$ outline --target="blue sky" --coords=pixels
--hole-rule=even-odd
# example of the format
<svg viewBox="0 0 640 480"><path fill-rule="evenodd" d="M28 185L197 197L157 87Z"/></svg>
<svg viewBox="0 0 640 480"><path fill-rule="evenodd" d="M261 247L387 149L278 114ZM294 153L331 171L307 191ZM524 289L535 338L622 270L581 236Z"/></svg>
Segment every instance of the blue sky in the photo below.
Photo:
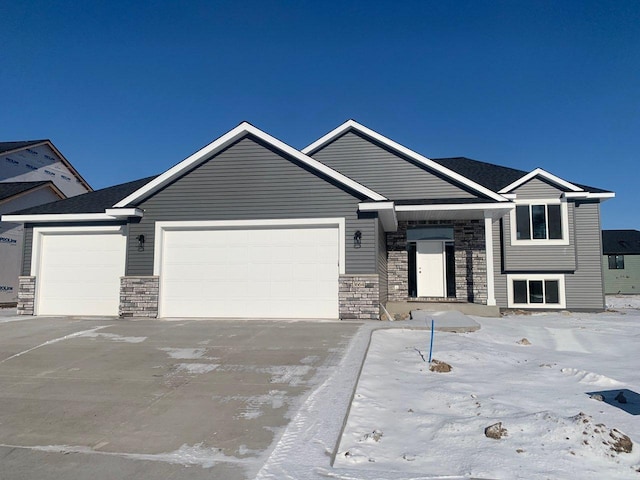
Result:
<svg viewBox="0 0 640 480"><path fill-rule="evenodd" d="M640 149L640 1L348 1L297 1L83 2L0 1L0 96L0 141L50 138L95 189L161 172L245 120L299 149L351 118L429 157L463 156L525 170L540 167L568 180L615 191L618 197L603 204L603 228L640 228L640 193L637 160Z"/></svg>

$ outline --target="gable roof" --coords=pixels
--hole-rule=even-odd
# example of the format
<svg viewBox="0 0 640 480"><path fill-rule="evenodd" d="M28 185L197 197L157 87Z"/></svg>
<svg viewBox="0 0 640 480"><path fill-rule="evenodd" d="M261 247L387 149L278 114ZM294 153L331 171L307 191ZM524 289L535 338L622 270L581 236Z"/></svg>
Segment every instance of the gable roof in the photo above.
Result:
<svg viewBox="0 0 640 480"><path fill-rule="evenodd" d="M60 159L63 164L80 182L88 191L93 191L93 189L89 184L79 173L73 166L55 146L49 139L43 139L41 140L15 141L11 142L0 142L0 155L5 155L32 147L47 145Z"/></svg>
<svg viewBox="0 0 640 480"><path fill-rule="evenodd" d="M37 215L60 214L97 213L104 213L106 209L110 209L114 203L128 195L151 181L157 177L153 176L90 192L65 199L29 208L12 213L11 215Z"/></svg>
<svg viewBox="0 0 640 480"><path fill-rule="evenodd" d="M270 146L294 158L314 170L361 194L370 199L380 201L386 200L386 198L361 184L347 177L255 127L247 122L244 122L185 159L115 204L115 208L126 207L137 203L149 196L209 159L214 155L247 135L253 135Z"/></svg>
<svg viewBox="0 0 640 480"><path fill-rule="evenodd" d="M409 158L417 163L433 170L450 179L455 181L492 199L501 202L508 201L505 197L466 177L390 139L360 124L354 120L350 119L322 137L303 149L302 152L308 155L312 155L325 146L349 131L353 130L363 135L404 156Z"/></svg>
<svg viewBox="0 0 640 480"><path fill-rule="evenodd" d="M613 254L640 254L640 231L631 229L627 230L603 230L602 235L603 255Z"/></svg>
<svg viewBox="0 0 640 480"><path fill-rule="evenodd" d="M34 182L6 182L0 183L0 202L41 187L47 185L51 187L54 191L62 197L65 197L51 181L36 181Z"/></svg>
<svg viewBox="0 0 640 480"><path fill-rule="evenodd" d="M537 168L501 189L499 193L508 193L532 179L536 177L541 177L550 182L573 192L581 192L583 189L552 174L540 168Z"/></svg>

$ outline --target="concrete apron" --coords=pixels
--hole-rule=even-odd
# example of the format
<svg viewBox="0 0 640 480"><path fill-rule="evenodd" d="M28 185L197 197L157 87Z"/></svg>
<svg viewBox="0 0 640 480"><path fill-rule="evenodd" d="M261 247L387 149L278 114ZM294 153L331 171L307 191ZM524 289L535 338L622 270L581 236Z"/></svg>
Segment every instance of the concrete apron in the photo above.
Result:
<svg viewBox="0 0 640 480"><path fill-rule="evenodd" d="M420 322L424 321L426 328L431 329L431 322L433 319L434 330L460 333L476 331L480 329L480 324L470 317L458 311L439 311L417 310L411 310L411 319Z"/></svg>
<svg viewBox="0 0 640 480"><path fill-rule="evenodd" d="M303 398L337 366L348 343L359 327L358 323L298 321L235 321L187 320L179 321L51 318L0 319L0 469L3 478L76 479L141 478L214 478L235 479L254 478Z"/></svg>

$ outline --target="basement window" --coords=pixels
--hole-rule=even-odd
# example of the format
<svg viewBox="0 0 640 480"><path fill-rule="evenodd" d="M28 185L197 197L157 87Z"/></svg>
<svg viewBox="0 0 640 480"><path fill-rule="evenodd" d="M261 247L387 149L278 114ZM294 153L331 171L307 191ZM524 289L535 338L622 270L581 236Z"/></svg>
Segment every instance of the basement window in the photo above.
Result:
<svg viewBox="0 0 640 480"><path fill-rule="evenodd" d="M512 308L565 308L564 275L534 275L522 276L508 275L508 306Z"/></svg>

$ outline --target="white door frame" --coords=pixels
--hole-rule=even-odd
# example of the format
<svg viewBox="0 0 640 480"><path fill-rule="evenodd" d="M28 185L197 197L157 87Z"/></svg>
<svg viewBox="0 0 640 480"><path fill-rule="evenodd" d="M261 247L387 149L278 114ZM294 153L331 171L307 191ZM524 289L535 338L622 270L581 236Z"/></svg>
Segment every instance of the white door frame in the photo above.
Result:
<svg viewBox="0 0 640 480"><path fill-rule="evenodd" d="M446 267L446 249L444 240L418 240L416 244L416 293L418 297L446 297L447 276ZM433 252L429 251L420 254L420 248L421 246L427 250L433 250Z"/></svg>

